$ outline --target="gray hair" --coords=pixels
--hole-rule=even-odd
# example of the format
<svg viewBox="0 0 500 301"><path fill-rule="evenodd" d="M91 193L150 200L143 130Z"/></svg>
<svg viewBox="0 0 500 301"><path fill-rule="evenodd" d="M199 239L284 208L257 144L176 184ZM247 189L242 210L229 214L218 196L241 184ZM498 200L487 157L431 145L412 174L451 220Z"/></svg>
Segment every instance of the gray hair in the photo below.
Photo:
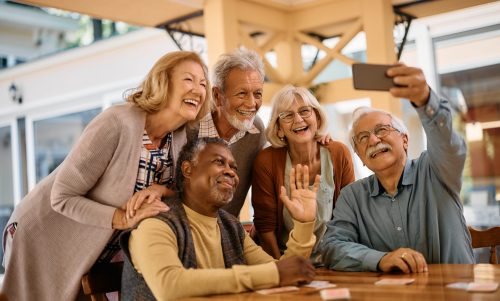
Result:
<svg viewBox="0 0 500 301"><path fill-rule="evenodd" d="M199 153L209 144L215 144L223 146L229 149L227 142L221 138L211 137L205 137L201 138L198 138L188 141L182 148L180 152L175 166L176 172L175 171L176 185L177 190L182 197L184 190L184 176L182 172L182 163L185 161L189 161L193 162L197 165L198 157Z"/></svg>
<svg viewBox="0 0 500 301"><path fill-rule="evenodd" d="M409 138L409 133L407 128L401 119L397 117L386 111L365 106L356 108L353 112L352 117L352 124L351 128L349 132L349 138L353 150L356 150L354 139L355 134L354 130L358 123L361 118L366 115L370 113L377 112L385 114L391 118L391 123L392 127L399 131L400 133L404 134Z"/></svg>
<svg viewBox="0 0 500 301"><path fill-rule="evenodd" d="M289 109L293 104L296 99L300 99L304 101L306 105L313 107L319 123L319 127L315 136L317 137L322 136L327 127L327 114L313 94L306 88L301 87L297 87L290 85L286 85L273 96L272 101L272 107L271 116L267 127L265 131L267 139L274 148L284 147L288 145L286 139L282 141L278 138L279 122L279 114Z"/></svg>
<svg viewBox="0 0 500 301"><path fill-rule="evenodd" d="M225 90L225 82L227 78L230 71L236 68L242 70L254 70L258 72L263 83L265 75L263 62L259 56L255 51L244 48L240 48L232 52L221 55L219 59L214 66L212 75L213 81L213 86L219 88L223 93Z"/></svg>

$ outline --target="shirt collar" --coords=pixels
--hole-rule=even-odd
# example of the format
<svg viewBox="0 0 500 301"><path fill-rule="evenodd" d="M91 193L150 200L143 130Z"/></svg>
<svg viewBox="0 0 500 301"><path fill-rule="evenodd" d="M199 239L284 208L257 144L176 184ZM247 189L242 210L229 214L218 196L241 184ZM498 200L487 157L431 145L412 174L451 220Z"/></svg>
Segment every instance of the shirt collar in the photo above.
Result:
<svg viewBox="0 0 500 301"><path fill-rule="evenodd" d="M214 123L211 112L209 113L199 121L199 133L198 137L215 137L220 138ZM230 145L236 142L245 136L247 132L251 134L260 134L260 130L253 123L252 126L248 131L239 131L230 139L229 143Z"/></svg>
<svg viewBox="0 0 500 301"><path fill-rule="evenodd" d="M403 172L403 174L398 184L398 191L400 190L399 188L403 186L412 185L414 179L414 175L415 171L412 167L412 162L411 160L407 160ZM369 182L370 191L370 195L373 197L377 196L384 192L385 192L385 190L381 184L375 174L370 177L370 184Z"/></svg>

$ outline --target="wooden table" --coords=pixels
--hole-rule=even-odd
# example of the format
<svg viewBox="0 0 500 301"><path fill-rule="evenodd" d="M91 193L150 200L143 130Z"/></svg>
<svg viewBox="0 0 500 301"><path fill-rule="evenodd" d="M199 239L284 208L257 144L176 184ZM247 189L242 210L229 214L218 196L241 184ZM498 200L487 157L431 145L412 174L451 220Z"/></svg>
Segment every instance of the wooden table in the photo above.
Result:
<svg viewBox="0 0 500 301"><path fill-rule="evenodd" d="M474 293L456 289L447 288L446 284L457 282L500 282L500 265L480 264L476 265L456 264L434 264L429 266L428 273L406 275L402 274L390 274L366 272L340 272L323 269L318 269L315 280L327 280L337 285L337 288L349 288L352 300L366 300L381 301L392 300L396 301L433 300L469 301L490 300L500 301L500 288L492 293ZM299 291L265 296L254 292L246 293L210 296L202 298L191 298L182 300L205 300L209 299L226 300L240 300L251 301L255 300L270 301L322 300L317 290L309 288L301 287ZM377 286L373 283L381 278L415 278L415 283L404 286Z"/></svg>

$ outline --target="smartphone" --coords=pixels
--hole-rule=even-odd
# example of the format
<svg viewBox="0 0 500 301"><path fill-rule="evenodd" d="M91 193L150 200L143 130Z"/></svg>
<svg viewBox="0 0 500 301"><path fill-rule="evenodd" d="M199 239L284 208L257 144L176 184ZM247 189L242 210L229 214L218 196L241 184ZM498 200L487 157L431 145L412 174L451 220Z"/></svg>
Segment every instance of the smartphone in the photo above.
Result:
<svg viewBox="0 0 500 301"><path fill-rule="evenodd" d="M386 75L386 70L394 66L392 65L372 64L356 63L352 65L353 81L354 88L358 90L368 90L387 91L391 88L396 86L393 81L394 80Z"/></svg>

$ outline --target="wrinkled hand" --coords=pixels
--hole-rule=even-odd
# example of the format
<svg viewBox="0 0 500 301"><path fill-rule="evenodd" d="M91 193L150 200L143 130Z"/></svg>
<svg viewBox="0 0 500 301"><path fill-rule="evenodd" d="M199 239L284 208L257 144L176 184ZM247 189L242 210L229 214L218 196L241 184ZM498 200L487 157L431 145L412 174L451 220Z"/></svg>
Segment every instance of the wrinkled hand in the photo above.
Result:
<svg viewBox="0 0 500 301"><path fill-rule="evenodd" d="M309 282L313 280L315 275L315 270L313 265L307 260L302 257L298 256L293 256L277 261L276 263L279 273L279 285L281 286L296 285L300 282Z"/></svg>
<svg viewBox="0 0 500 301"><path fill-rule="evenodd" d="M126 213L128 218L133 218L137 210L141 207L144 202L150 204L155 201L161 201L162 196L167 196L171 191L163 185L156 184L152 184L152 185L142 190L135 193L129 200L126 205Z"/></svg>
<svg viewBox="0 0 500 301"><path fill-rule="evenodd" d="M390 88L390 93L395 97L407 98L418 107L420 107L427 104L430 93L430 89L426 81L422 69L407 66L403 63L399 62L392 68L388 69L387 74L388 76L393 78L394 83L403 87Z"/></svg>
<svg viewBox="0 0 500 301"><path fill-rule="evenodd" d="M160 200L156 200L150 203L143 203L141 207L136 211L134 217L128 217L125 210L125 205L121 208L116 209L114 214L113 219L112 225L113 229L123 230L135 227L139 222L146 218L155 216L162 212L166 212L170 210L168 206Z"/></svg>
<svg viewBox="0 0 500 301"><path fill-rule="evenodd" d="M316 212L317 208L316 197L320 181L320 176L316 175L315 181L312 189L309 189L309 173L308 166L299 164L297 164L296 168L292 168L290 172L289 186L290 188L290 198L286 193L286 189L282 185L281 189L280 198L290 213L292 218L300 222L310 222L315 220Z"/></svg>
<svg viewBox="0 0 500 301"><path fill-rule="evenodd" d="M331 135L328 133L327 133L323 136L319 137L316 141L320 143L322 145L328 145L329 143L332 139Z"/></svg>
<svg viewBox="0 0 500 301"><path fill-rule="evenodd" d="M406 248L400 248L396 250L388 253L382 257L378 265L379 269L384 272L388 272L396 268L400 270L405 273L418 273L427 272L428 269L426 261L422 254L412 249Z"/></svg>

